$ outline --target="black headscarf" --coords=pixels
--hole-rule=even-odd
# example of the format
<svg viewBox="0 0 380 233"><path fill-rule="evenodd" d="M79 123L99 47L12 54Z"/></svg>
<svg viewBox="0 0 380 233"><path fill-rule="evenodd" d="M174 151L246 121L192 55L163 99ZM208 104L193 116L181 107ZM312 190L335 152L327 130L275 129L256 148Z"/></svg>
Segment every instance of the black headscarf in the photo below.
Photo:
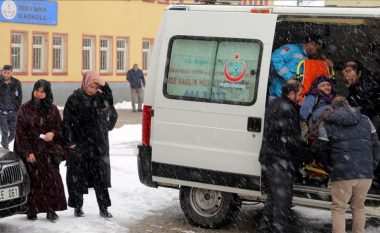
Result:
<svg viewBox="0 0 380 233"><path fill-rule="evenodd" d="M51 90L51 83L48 81L43 79L39 79L34 85L32 93L32 98L31 98L33 102L42 112L45 116L48 112L49 108L52 104L54 99L53 98L53 94ZM46 94L46 96L45 98L40 100L35 98L33 95L33 92L42 87Z"/></svg>

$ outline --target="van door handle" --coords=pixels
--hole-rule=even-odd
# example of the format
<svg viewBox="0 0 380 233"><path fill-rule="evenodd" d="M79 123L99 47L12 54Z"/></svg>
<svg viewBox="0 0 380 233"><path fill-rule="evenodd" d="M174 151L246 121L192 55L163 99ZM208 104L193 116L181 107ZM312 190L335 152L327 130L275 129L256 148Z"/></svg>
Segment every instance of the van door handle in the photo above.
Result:
<svg viewBox="0 0 380 233"><path fill-rule="evenodd" d="M248 117L247 131L252 132L261 132L261 118L253 117Z"/></svg>

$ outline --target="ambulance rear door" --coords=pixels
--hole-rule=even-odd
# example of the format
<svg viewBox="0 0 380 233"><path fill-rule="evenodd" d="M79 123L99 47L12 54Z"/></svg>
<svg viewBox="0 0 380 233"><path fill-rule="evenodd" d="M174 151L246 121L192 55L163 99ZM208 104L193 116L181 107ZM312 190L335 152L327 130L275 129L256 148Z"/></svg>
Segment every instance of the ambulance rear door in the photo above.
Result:
<svg viewBox="0 0 380 233"><path fill-rule="evenodd" d="M152 165L153 181L160 183L180 185L211 189L240 194L260 196L260 182L261 170L258 158L263 136L263 126L272 46L277 17L277 14L251 13L248 9L243 12L230 10L218 11L197 9L193 11L191 7L186 10L169 10L165 13L159 65L155 75L158 80L155 92L154 115L151 122L152 132L151 142L152 150Z"/></svg>

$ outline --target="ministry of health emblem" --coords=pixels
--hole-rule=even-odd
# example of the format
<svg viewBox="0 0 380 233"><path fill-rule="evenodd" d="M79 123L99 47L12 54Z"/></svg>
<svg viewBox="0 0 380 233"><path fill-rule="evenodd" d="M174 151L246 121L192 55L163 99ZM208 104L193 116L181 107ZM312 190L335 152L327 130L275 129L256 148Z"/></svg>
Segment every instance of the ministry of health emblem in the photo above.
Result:
<svg viewBox="0 0 380 233"><path fill-rule="evenodd" d="M233 60L228 60L224 67L224 75L226 79L230 82L235 82L233 83L239 82L243 79L246 73L246 70L247 68L244 62L240 61L240 57L238 53L236 53Z"/></svg>

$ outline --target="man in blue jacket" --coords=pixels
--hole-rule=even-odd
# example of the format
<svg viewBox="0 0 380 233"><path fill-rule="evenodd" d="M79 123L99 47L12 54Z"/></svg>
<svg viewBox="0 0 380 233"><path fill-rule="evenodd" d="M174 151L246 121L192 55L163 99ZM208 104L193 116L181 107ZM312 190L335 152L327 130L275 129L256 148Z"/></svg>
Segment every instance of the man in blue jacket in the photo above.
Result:
<svg viewBox="0 0 380 233"><path fill-rule="evenodd" d="M379 147L379 140L375 129L369 118L349 106L348 102L345 97L339 96L333 99L332 104L333 111L320 126L319 130L317 155L322 163L330 174L332 203L331 205L333 233L345 233L345 215L347 204L350 202L353 223L352 228L352 232L361 233L365 233L365 214L364 203L374 177L374 170L377 166L378 162L378 156L376 153Z"/></svg>
<svg viewBox="0 0 380 233"><path fill-rule="evenodd" d="M135 105L137 99L138 105L138 109L137 109L140 113L142 111L142 107L144 92L143 87L145 87L145 78L142 70L138 68L138 64L134 64L132 69L130 69L127 73L127 81L129 82L130 86L131 96L131 100L133 112L136 112L136 107Z"/></svg>
<svg viewBox="0 0 380 233"><path fill-rule="evenodd" d="M282 46L274 51L272 55L271 62L273 71L273 76L271 77L269 91L269 99L270 101L277 97L281 97L282 88L283 84L289 80L296 78L296 69L299 63L303 60L307 59L308 57L316 55L318 50L322 47L323 41L321 37L317 35L311 35L306 37L303 44L287 44Z"/></svg>

